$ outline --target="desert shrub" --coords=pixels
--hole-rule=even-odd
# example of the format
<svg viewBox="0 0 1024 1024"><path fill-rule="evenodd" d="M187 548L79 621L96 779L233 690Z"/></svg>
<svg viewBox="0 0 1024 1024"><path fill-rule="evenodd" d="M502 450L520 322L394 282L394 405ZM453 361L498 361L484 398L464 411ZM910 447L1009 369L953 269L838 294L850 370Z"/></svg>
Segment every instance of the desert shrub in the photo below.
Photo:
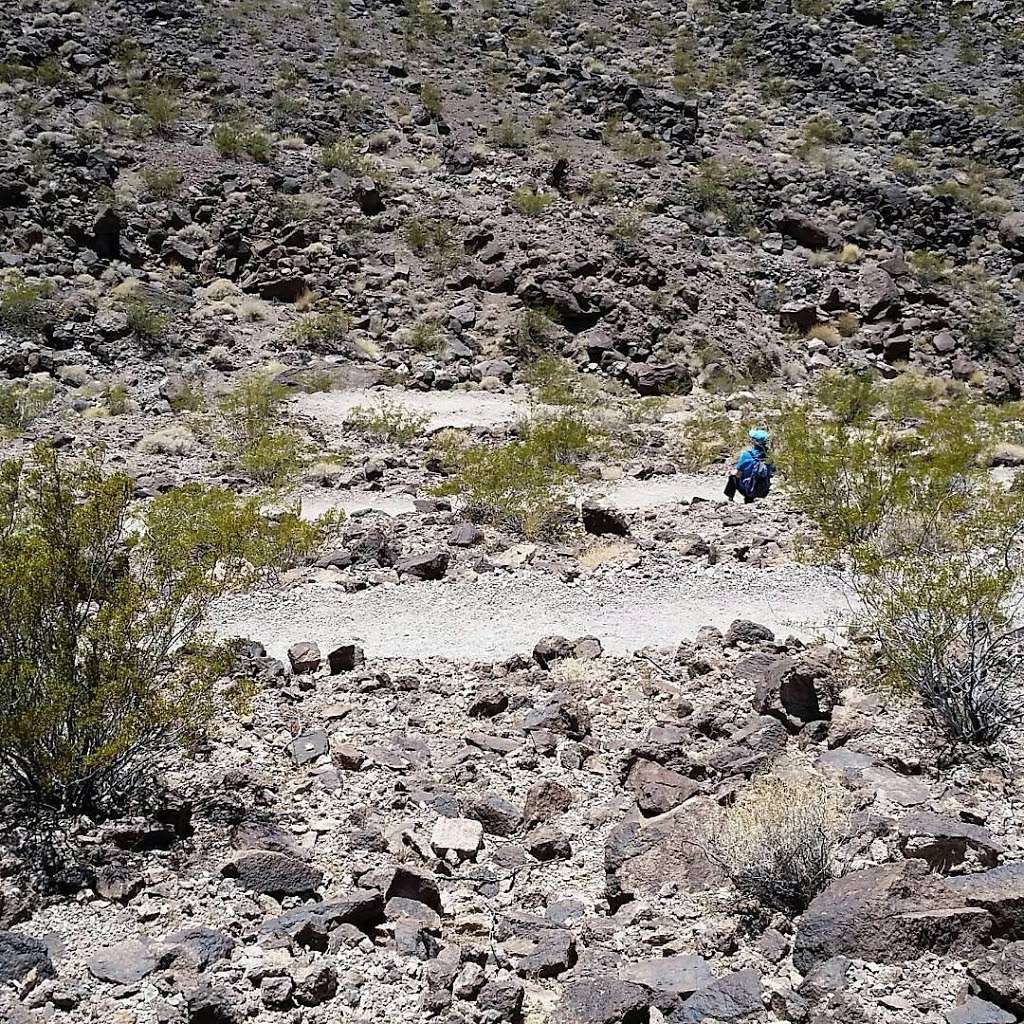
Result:
<svg viewBox="0 0 1024 1024"><path fill-rule="evenodd" d="M821 555L842 559L847 580L858 600L860 624L877 645L880 669L894 685L917 693L954 743L990 743L1024 715L1024 637L1016 618L1017 598L1024 576L1019 537L1024 511L1024 492L1004 489L987 476L985 455L1007 435L1002 416L962 395L940 401L923 381L905 380L884 386L866 377L830 377L820 385L814 402L795 405L781 418L781 442L777 457L790 499L817 526Z"/></svg>
<svg viewBox="0 0 1024 1024"><path fill-rule="evenodd" d="M214 126L211 132L211 141L218 154L225 157L236 158L246 154L257 163L269 163L272 157L272 145L269 136L260 129L236 123L221 123Z"/></svg>
<svg viewBox="0 0 1024 1024"><path fill-rule="evenodd" d="M165 83L151 83L136 89L133 98L137 110L144 116L146 124L151 131L164 132L173 126L177 120L180 110L180 103L171 86Z"/></svg>
<svg viewBox="0 0 1024 1024"><path fill-rule="evenodd" d="M842 870L837 858L839 846L849 831L848 801L842 790L809 774L801 777L758 776L739 791L734 802L712 825L707 845L710 857L722 865L739 892L769 908L796 916Z"/></svg>
<svg viewBox="0 0 1024 1024"><path fill-rule="evenodd" d="M53 388L52 384L17 382L0 384L0 433L19 435L40 415L46 410L53 398Z"/></svg>
<svg viewBox="0 0 1024 1024"><path fill-rule="evenodd" d="M375 407L357 406L352 409L346 419L346 424L371 439L379 442L406 443L422 435L429 421L429 417L408 409L397 403L382 398Z"/></svg>
<svg viewBox="0 0 1024 1024"><path fill-rule="evenodd" d="M925 284L935 284L947 277L951 269L949 261L939 253L929 250L919 250L910 253L907 257L907 261L918 280Z"/></svg>
<svg viewBox="0 0 1024 1024"><path fill-rule="evenodd" d="M430 82L424 82L421 88L420 95L420 101L424 108L435 118L439 118L443 111L443 94L440 88L437 84Z"/></svg>
<svg viewBox="0 0 1024 1024"><path fill-rule="evenodd" d="M32 333L42 331L49 321L44 301L51 291L49 282L26 278L18 272L7 277L0 286L0 325L13 333Z"/></svg>
<svg viewBox="0 0 1024 1024"><path fill-rule="evenodd" d="M459 258L460 248L454 223L445 217L413 217L407 223L404 230L405 240L411 250L417 255L425 259L437 273L444 273L456 265Z"/></svg>
<svg viewBox="0 0 1024 1024"><path fill-rule="evenodd" d="M488 134L491 141L498 147L515 151L522 151L528 148L530 138L528 130L516 120L511 113L505 113L501 120L491 127Z"/></svg>
<svg viewBox="0 0 1024 1024"><path fill-rule="evenodd" d="M529 537L550 536L562 531L572 518L570 482L576 477L578 463L609 448L608 436L581 412L572 411L552 416L539 416L520 425L518 438L500 446L478 445L452 445L443 453L450 475L435 493L457 496L467 517L476 522L485 522Z"/></svg>
<svg viewBox="0 0 1024 1024"><path fill-rule="evenodd" d="M297 434L282 424L282 405L288 390L265 373L257 372L245 377L221 403L221 410L227 429L227 436L221 439L220 446L233 461L257 482L280 485L303 464L303 444Z"/></svg>
<svg viewBox="0 0 1024 1024"><path fill-rule="evenodd" d="M332 352L337 350L337 346L345 341L351 328L351 318L347 312L339 307L335 306L309 316L292 326L289 333L298 344L315 351L324 352Z"/></svg>
<svg viewBox="0 0 1024 1024"><path fill-rule="evenodd" d="M554 200L554 196L546 193L539 193L527 186L514 191L510 201L512 208L522 215L532 217L540 216Z"/></svg>
<svg viewBox="0 0 1024 1024"><path fill-rule="evenodd" d="M264 518L257 501L193 484L167 492L131 517L132 481L125 475L105 476L94 462L71 463L43 445L27 461L7 460L0 466L0 543L5 569L0 585L0 778L11 797L59 814L98 813L116 806L128 793L150 785L156 760L174 747L200 739L237 696L224 682L232 661L226 648L212 643L201 631L212 602L227 589L315 551L325 531L289 512L272 519Z"/></svg>
<svg viewBox="0 0 1024 1024"><path fill-rule="evenodd" d="M720 215L731 226L738 227L747 216L744 206L736 195L737 188L752 177L753 169L743 161L708 158L700 163L691 177L690 190L695 206L700 210Z"/></svg>
<svg viewBox="0 0 1024 1024"><path fill-rule="evenodd" d="M142 295L134 294L125 297L118 302L127 317L129 329L137 338L150 341L158 339L165 333L169 320L168 316L162 313L153 305L151 301Z"/></svg>
<svg viewBox="0 0 1024 1024"><path fill-rule="evenodd" d="M139 173L148 195L154 198L169 198L176 194L181 184L182 176L181 172L175 168L145 168Z"/></svg>
<svg viewBox="0 0 1024 1024"><path fill-rule="evenodd" d="M1003 303L995 301L976 311L965 332L968 340L979 352L990 353L1010 344L1014 337L1014 325L1008 311Z"/></svg>
<svg viewBox="0 0 1024 1024"><path fill-rule="evenodd" d="M728 456L733 455L743 446L747 431L740 422L730 418L721 406L692 414L681 426L674 448L674 455L684 469L690 472L705 471L709 466L722 463Z"/></svg>
<svg viewBox="0 0 1024 1024"><path fill-rule="evenodd" d="M836 326L840 334L844 337L851 337L856 334L860 326L860 322L859 318L856 314L849 312L839 313L836 319Z"/></svg>
<svg viewBox="0 0 1024 1024"><path fill-rule="evenodd" d="M518 349L526 353L541 353L550 343L555 333L557 326L556 314L551 310L530 307L524 310L517 319L514 330L514 340Z"/></svg>
<svg viewBox="0 0 1024 1024"><path fill-rule="evenodd" d="M567 359L547 354L539 357L522 370L522 380L531 387L533 398L541 404L556 406L592 406L601 401L602 391L595 379L580 373Z"/></svg>
<svg viewBox="0 0 1024 1024"><path fill-rule="evenodd" d="M610 236L621 241L630 243L635 242L640 238L643 230L644 221L641 215L633 211L628 211L614 219L608 230Z"/></svg>
<svg viewBox="0 0 1024 1024"><path fill-rule="evenodd" d="M369 160L362 151L361 141L350 138L340 138L321 146L320 157L320 165L327 170L339 169L353 177L360 177L368 173L370 166Z"/></svg>
<svg viewBox="0 0 1024 1024"><path fill-rule="evenodd" d="M650 165L656 162L663 155L663 146L656 140L646 138L638 132L624 125L619 117L610 117L606 122L602 131L602 141L629 161L637 164Z"/></svg>
<svg viewBox="0 0 1024 1024"><path fill-rule="evenodd" d="M615 196L618 187L615 178L606 172L596 171L588 177L582 189L583 193L598 202L606 202Z"/></svg>
<svg viewBox="0 0 1024 1024"><path fill-rule="evenodd" d="M105 389L103 398L106 409L109 414L115 416L123 415L129 410L129 392L127 386L120 381L111 385Z"/></svg>
<svg viewBox="0 0 1024 1024"><path fill-rule="evenodd" d="M409 339L412 348L418 352L427 353L439 352L444 342L444 337L441 327L435 320L422 320L411 329Z"/></svg>

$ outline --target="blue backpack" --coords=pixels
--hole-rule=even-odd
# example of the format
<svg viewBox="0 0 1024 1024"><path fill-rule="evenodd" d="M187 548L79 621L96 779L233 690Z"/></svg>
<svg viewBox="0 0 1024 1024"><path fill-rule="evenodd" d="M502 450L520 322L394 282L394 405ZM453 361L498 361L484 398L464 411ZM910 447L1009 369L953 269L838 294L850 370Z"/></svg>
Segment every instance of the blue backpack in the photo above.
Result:
<svg viewBox="0 0 1024 1024"><path fill-rule="evenodd" d="M741 476L738 482L738 490L746 497L757 499L768 497L773 467L762 458L756 458L750 465L746 474Z"/></svg>

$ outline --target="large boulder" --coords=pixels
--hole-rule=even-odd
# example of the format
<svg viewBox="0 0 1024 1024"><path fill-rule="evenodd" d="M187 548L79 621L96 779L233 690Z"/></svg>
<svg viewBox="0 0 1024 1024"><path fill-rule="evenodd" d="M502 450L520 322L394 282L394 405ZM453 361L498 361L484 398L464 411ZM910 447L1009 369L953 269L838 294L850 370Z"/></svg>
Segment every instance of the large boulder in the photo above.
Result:
<svg viewBox="0 0 1024 1024"><path fill-rule="evenodd" d="M136 984L157 968L157 961L152 948L147 940L139 938L125 940L114 945L100 949L87 962L88 971L97 979L121 985Z"/></svg>
<svg viewBox="0 0 1024 1024"><path fill-rule="evenodd" d="M628 777L628 785L635 795L638 807L643 814L647 816L662 814L672 810L700 791L700 785L685 775L648 760L640 759L633 765Z"/></svg>
<svg viewBox="0 0 1024 1024"><path fill-rule="evenodd" d="M611 977L597 977L570 983L564 987L561 999L552 1016L553 1024L641 1024L649 1019L650 995L644 987Z"/></svg>
<svg viewBox="0 0 1024 1024"><path fill-rule="evenodd" d="M1024 941L1007 942L1001 949L988 951L981 957L969 964L968 973L981 995L1024 1018Z"/></svg>
<svg viewBox="0 0 1024 1024"><path fill-rule="evenodd" d="M1024 939L1024 863L1014 862L983 872L949 878L947 885L966 906L984 909L992 917L994 935L1012 939Z"/></svg>
<svg viewBox="0 0 1024 1024"><path fill-rule="evenodd" d="M266 850L240 851L222 866L222 874L236 879L239 885L249 890L274 896L305 894L318 888L323 880L323 873L300 859L286 854Z"/></svg>
<svg viewBox="0 0 1024 1024"><path fill-rule="evenodd" d="M700 1024L705 1021L725 1022L746 1020L755 1015L761 1015L764 1010L761 975L753 969L746 969L728 974L711 982L665 1016L666 1024Z"/></svg>
<svg viewBox="0 0 1024 1024"><path fill-rule="evenodd" d="M860 312L867 321L878 319L889 313L895 314L898 310L900 298L900 291L893 279L885 270L876 265L864 267L859 274L858 293Z"/></svg>
<svg viewBox="0 0 1024 1024"><path fill-rule="evenodd" d="M0 985L15 982L22 983L32 976L39 979L54 977L55 971L47 946L42 942L34 937L10 931L0 931Z"/></svg>
<svg viewBox="0 0 1024 1024"><path fill-rule="evenodd" d="M1005 215L999 225L999 234L1000 240L1004 246L1017 252L1024 253L1024 212L1015 212Z"/></svg>
<svg viewBox="0 0 1024 1024"><path fill-rule="evenodd" d="M964 956L977 952L992 935L992 917L983 908L970 906L960 895L951 891L942 879L930 874L924 861L912 860L860 869L835 881L813 900L799 922L793 952L793 963L802 973L838 954L877 963L901 963L929 953Z"/></svg>
<svg viewBox="0 0 1024 1024"><path fill-rule="evenodd" d="M785 237L790 237L800 245L813 250L819 250L837 243L836 233L805 215L795 211L784 210L773 217L777 231Z"/></svg>
<svg viewBox="0 0 1024 1024"><path fill-rule="evenodd" d="M627 366L626 374L629 384L642 396L690 394L693 387L693 381L689 372L683 364L679 363L662 364L632 363Z"/></svg>
<svg viewBox="0 0 1024 1024"><path fill-rule="evenodd" d="M673 883L685 892L699 892L722 885L726 880L722 869L712 862L692 840L701 830L716 807L710 799L694 799L670 813L646 820L630 818L613 829L606 840L604 855L608 899L615 908L632 899L657 901L663 885Z"/></svg>
<svg viewBox="0 0 1024 1024"><path fill-rule="evenodd" d="M435 581L443 578L447 571L450 559L448 552L442 549L435 549L430 551L399 557L393 565L400 576L408 576L422 580Z"/></svg>

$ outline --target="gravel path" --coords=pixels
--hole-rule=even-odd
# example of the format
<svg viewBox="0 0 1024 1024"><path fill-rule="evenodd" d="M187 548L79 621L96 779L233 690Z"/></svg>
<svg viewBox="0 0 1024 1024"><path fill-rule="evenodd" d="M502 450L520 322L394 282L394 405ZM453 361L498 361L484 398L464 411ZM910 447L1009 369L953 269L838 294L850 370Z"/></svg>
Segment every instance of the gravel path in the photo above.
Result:
<svg viewBox="0 0 1024 1024"><path fill-rule="evenodd" d="M308 583L291 590L240 595L220 604L214 626L222 636L243 636L261 641L274 656L283 658L291 643L315 639L325 650L346 639L359 642L370 656L494 660L530 650L542 635L598 636L609 653L625 653L648 646L669 646L694 635L703 624L725 629L734 618L750 618L779 631L809 638L827 632L848 608L842 595L817 572L801 565L762 569L725 565L708 569L686 566L673 578L650 579L628 570L571 584L529 571L498 573L477 579L386 585L351 595L330 584Z"/></svg>

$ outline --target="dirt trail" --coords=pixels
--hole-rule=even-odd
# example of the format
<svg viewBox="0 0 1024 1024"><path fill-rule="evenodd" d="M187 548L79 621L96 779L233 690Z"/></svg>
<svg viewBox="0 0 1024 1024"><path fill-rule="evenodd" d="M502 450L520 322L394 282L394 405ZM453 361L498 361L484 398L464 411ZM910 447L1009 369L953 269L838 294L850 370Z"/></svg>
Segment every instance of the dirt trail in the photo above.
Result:
<svg viewBox="0 0 1024 1024"><path fill-rule="evenodd" d="M274 656L283 657L291 643L315 639L324 649L347 639L359 642L370 656L491 660L529 651L543 635L598 636L609 653L627 653L643 647L674 645L707 624L724 629L735 618L747 618L764 623L783 635L791 633L807 638L827 632L847 608L842 594L817 572L801 565L762 569L729 565L706 570L684 565L673 578L650 579L635 571L622 571L572 584L526 570L488 575L477 579L388 585L350 595L329 583L311 583L287 592L248 594L222 604L215 626L222 635L238 635L260 640Z"/></svg>

